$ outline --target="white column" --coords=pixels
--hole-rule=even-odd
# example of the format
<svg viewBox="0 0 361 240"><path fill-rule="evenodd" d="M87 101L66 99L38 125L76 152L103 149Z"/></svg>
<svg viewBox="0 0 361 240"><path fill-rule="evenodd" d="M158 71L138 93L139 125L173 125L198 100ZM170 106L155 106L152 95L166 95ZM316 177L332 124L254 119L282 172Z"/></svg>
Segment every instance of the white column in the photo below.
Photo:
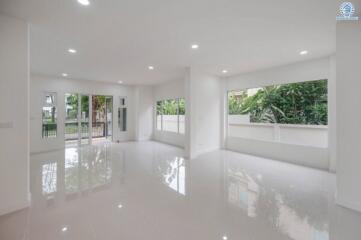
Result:
<svg viewBox="0 0 361 240"><path fill-rule="evenodd" d="M336 56L337 64L336 96L337 132L337 198L337 203L343 206L360 211L361 211L361 189L360 185L361 179L361 143L360 139L361 133L361 43L361 20L357 21L339 21L336 28L337 36L336 46L337 50ZM355 8L361 10L361 4L359 1Z"/></svg>
<svg viewBox="0 0 361 240"><path fill-rule="evenodd" d="M28 206L30 202L29 185L29 122L30 118L29 111L29 42L28 24L20 19L5 16L0 14L0 96L0 198L0 215L24 208Z"/></svg>

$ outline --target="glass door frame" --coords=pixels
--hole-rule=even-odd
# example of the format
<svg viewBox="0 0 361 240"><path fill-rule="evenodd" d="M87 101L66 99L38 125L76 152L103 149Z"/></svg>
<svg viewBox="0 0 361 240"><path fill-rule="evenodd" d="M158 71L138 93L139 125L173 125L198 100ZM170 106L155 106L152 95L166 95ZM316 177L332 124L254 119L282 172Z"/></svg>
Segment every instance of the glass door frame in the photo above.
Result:
<svg viewBox="0 0 361 240"><path fill-rule="evenodd" d="M87 94L79 93L80 92L74 93L66 92L64 95L65 110L64 123L64 135L65 145L67 141L66 136L66 123L67 111L66 113L67 100L66 96L69 95L76 95L77 97L77 145L91 145L92 143L92 113L91 115L92 109L92 105L90 99L91 101L92 96L91 94ZM81 97L86 95L89 99L88 104L89 104L88 109L89 113L88 114L88 143L84 144L82 144L82 139L83 141L82 134L82 118L81 120L82 115L81 102Z"/></svg>
<svg viewBox="0 0 361 240"><path fill-rule="evenodd" d="M107 104L105 104L105 116L106 114L105 131L106 133L104 137L111 142L113 141L114 137L115 126L114 119L114 109L118 109L114 106L117 106L114 101L117 96L112 95L100 94L91 94L79 92L64 92L64 102L65 106L64 109L65 113L64 118L64 137L65 145L67 144L66 131L66 126L67 110L66 108L67 104L67 100L66 95L77 95L77 139L74 139L74 141L77 141L77 145L91 145L93 141L93 97L98 96L104 96L111 101L111 117L110 122L111 134L112 135L108 136L109 129L108 128ZM82 123L84 123L82 120L82 108L81 110L82 105L81 100L82 96L86 96L89 98L88 103L88 112L89 110L88 117L88 140L86 143L82 143L82 140L85 140L82 135Z"/></svg>
<svg viewBox="0 0 361 240"><path fill-rule="evenodd" d="M114 138L114 105L114 100L115 96L111 95L101 94L92 94L91 96L90 94L91 100L90 99L91 105L91 114L90 112L91 120L91 125L93 129L93 124L96 123L96 119L92 119L93 117L93 98L96 97L100 96L105 97L105 101L104 114L105 114L104 127L105 136L102 137L107 141L108 141L112 142ZM110 122L111 124L111 133L110 137L108 134L109 132L108 119L108 105L107 103L110 98L111 114ZM91 133L91 138L93 138L93 130Z"/></svg>

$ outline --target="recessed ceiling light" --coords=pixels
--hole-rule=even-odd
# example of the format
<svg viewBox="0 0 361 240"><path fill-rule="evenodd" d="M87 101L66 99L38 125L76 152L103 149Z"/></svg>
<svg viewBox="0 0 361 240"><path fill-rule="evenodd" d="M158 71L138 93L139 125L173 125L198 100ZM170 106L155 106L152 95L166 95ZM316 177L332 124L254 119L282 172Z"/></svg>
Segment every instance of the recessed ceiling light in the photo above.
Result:
<svg viewBox="0 0 361 240"><path fill-rule="evenodd" d="M228 240L228 237L227 236L223 236L222 239L223 240Z"/></svg>
<svg viewBox="0 0 361 240"><path fill-rule="evenodd" d="M77 0L79 4L86 6L88 6L90 3L90 1L88 0Z"/></svg>
<svg viewBox="0 0 361 240"><path fill-rule="evenodd" d="M228 70L222 70L222 73L226 74L227 72L228 74Z"/></svg>
<svg viewBox="0 0 361 240"><path fill-rule="evenodd" d="M122 204L119 204L118 207L120 210L122 208Z"/></svg>
<svg viewBox="0 0 361 240"><path fill-rule="evenodd" d="M197 44L192 44L191 47L193 49L198 49L199 47L199 45Z"/></svg>
<svg viewBox="0 0 361 240"><path fill-rule="evenodd" d="M300 52L300 55L307 55L308 53L308 51L306 50L304 50Z"/></svg>
<svg viewBox="0 0 361 240"><path fill-rule="evenodd" d="M68 229L69 228L65 226L65 228L64 226L61 230L62 232L66 232Z"/></svg>
<svg viewBox="0 0 361 240"><path fill-rule="evenodd" d="M63 78L64 77L67 77L69 75L66 73L62 73Z"/></svg>
<svg viewBox="0 0 361 240"><path fill-rule="evenodd" d="M77 51L76 49L70 48L68 50L69 53L75 54Z"/></svg>
<svg viewBox="0 0 361 240"><path fill-rule="evenodd" d="M154 70L154 66L148 66L149 71L150 70Z"/></svg>
<svg viewBox="0 0 361 240"><path fill-rule="evenodd" d="M118 81L119 84L123 84L123 81Z"/></svg>

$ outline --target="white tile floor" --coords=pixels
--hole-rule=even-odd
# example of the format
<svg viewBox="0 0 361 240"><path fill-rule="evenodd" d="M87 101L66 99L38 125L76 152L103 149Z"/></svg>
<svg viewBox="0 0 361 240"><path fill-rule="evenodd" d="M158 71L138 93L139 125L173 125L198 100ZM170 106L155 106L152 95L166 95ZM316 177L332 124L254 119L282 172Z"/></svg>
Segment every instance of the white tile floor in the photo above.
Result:
<svg viewBox="0 0 361 240"><path fill-rule="evenodd" d="M190 161L183 158L183 151L177 148L154 142L141 143L103 144L35 155L31 159L31 182L32 204L29 209L0 217L0 240L56 240L60 239L83 240L118 240L122 239L143 240L231 240L235 239L248 240L361 240L361 214L333 205L335 176L325 172L226 151L216 151Z"/></svg>

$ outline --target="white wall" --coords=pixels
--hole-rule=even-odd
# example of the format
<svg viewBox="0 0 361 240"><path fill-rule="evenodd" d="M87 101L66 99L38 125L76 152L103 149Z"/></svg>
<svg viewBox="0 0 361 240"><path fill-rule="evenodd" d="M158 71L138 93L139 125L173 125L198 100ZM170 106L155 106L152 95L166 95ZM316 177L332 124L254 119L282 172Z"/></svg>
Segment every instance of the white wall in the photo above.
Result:
<svg viewBox="0 0 361 240"><path fill-rule="evenodd" d="M30 149L32 153L64 148L65 146L64 132L65 114L65 93L76 93L113 96L113 141L120 141L135 140L135 125L134 96L134 87L120 85L116 84L104 83L92 81L84 81L42 76L33 75L32 74L30 84ZM43 92L57 92L57 121L58 129L56 138L43 139L41 125L42 127L42 100ZM127 132L120 132L118 127L117 110L120 103L119 97L126 97L128 110L127 117Z"/></svg>
<svg viewBox="0 0 361 240"><path fill-rule="evenodd" d="M200 154L220 148L221 132L221 103L222 105L221 96L221 81L217 77L201 72L197 71L197 69L191 68L189 77L187 78L186 89L188 93L186 99L187 108L186 111L190 114L185 116L189 118L188 122L186 119L186 130L188 127L190 131L187 135L187 144L190 145L186 147L187 155L191 158L195 158Z"/></svg>
<svg viewBox="0 0 361 240"><path fill-rule="evenodd" d="M20 20L0 15L0 110L0 215L23 208L28 206L30 202L29 185L29 148L28 144L29 138L29 108L28 104L29 94L29 64L28 27L26 23Z"/></svg>
<svg viewBox="0 0 361 240"><path fill-rule="evenodd" d="M136 140L139 141L151 140L153 137L153 90L151 86L137 86L135 89L135 94L136 122L135 132L136 134Z"/></svg>
<svg viewBox="0 0 361 240"><path fill-rule="evenodd" d="M360 139L361 131L361 42L361 20L357 21L345 21L337 23L337 51L336 55L337 61L337 96L336 98L337 106L336 110L337 114L337 202L346 207L361 211L361 189L360 185L361 179L361 143ZM361 9L361 2L358 2L357 9Z"/></svg>
<svg viewBox="0 0 361 240"><path fill-rule="evenodd" d="M168 82L154 86L153 89L153 108L154 114L153 118L154 140L162 142L181 147L185 147L185 134L181 134L170 132L162 131L158 131L156 127L156 111L155 106L157 101L162 100L172 99L179 98L185 98L185 83L184 79L174 81ZM186 115L188 110L186 109Z"/></svg>
<svg viewBox="0 0 361 240"><path fill-rule="evenodd" d="M334 71L332 63L332 56L324 58L293 64L236 76L225 79L224 96L230 90L240 90L249 88L260 87L277 84L281 84L299 82L323 79L329 79L329 107L334 108L333 104L335 104L334 100L335 78L331 76ZM285 161L297 164L329 170L330 169L328 148L323 148L293 145L277 142L260 141L252 139L239 139L232 137L228 137L225 144L228 149ZM329 130L333 133L335 129L334 123ZM329 114L329 118L334 118L334 115ZM227 111L223 113L227 116Z"/></svg>

